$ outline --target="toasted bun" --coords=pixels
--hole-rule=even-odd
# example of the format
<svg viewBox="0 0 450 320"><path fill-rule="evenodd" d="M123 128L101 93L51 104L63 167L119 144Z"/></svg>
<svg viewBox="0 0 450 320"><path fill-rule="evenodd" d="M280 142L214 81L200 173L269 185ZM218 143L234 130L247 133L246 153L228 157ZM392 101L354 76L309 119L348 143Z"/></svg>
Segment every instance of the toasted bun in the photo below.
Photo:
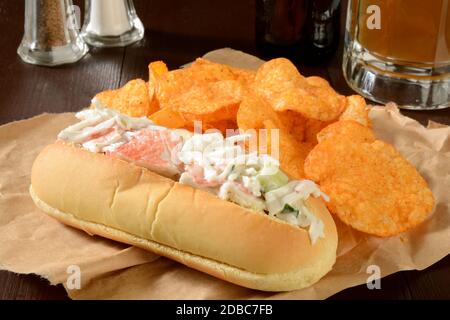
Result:
<svg viewBox="0 0 450 320"><path fill-rule="evenodd" d="M45 148L34 162L32 173L30 192L35 203L46 213L64 223L93 234L134 245L167 257L193 268L230 282L251 288L268 291L287 291L306 287L317 281L331 269L336 257L337 231L333 220L322 201L311 197L307 202L308 207L323 221L325 236L312 245L307 231L260 213L248 210L230 202L224 201L212 194L183 185L138 166L113 157L93 153L61 143L55 143Z"/></svg>

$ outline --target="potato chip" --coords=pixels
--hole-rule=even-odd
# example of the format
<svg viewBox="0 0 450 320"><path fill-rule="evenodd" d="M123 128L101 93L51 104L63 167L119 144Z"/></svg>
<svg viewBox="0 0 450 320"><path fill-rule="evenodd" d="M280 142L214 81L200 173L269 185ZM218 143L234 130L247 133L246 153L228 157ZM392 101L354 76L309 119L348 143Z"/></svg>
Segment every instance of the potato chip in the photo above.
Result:
<svg viewBox="0 0 450 320"><path fill-rule="evenodd" d="M304 166L304 162L309 152L313 149L313 145L309 143L305 142L297 142L297 144L294 144L289 140L280 139L280 151L279 160L281 169L289 176L293 179L305 179Z"/></svg>
<svg viewBox="0 0 450 320"><path fill-rule="evenodd" d="M117 96L118 94L118 90L107 90L96 94L94 98L99 100L103 106L112 106L114 100ZM96 107L92 105L91 107Z"/></svg>
<svg viewBox="0 0 450 320"><path fill-rule="evenodd" d="M356 143L361 142L372 142L376 140L376 137L371 129L363 125L358 122L351 120L340 120L329 125L320 131L317 135L317 139L319 143L328 139L335 138L344 138Z"/></svg>
<svg viewBox="0 0 450 320"><path fill-rule="evenodd" d="M158 80L158 86L155 90L155 94L161 109L168 107L170 107L170 103L172 99L186 92L194 85L193 81L190 77L189 73L184 69L178 69L166 73L162 75Z"/></svg>
<svg viewBox="0 0 450 320"><path fill-rule="evenodd" d="M209 122L213 121L228 120L235 120L239 105L246 91L241 84L233 80L219 81L206 84L202 86L193 87L185 93L173 98L169 103L170 107L185 115L186 118L192 120L200 120Z"/></svg>
<svg viewBox="0 0 450 320"><path fill-rule="evenodd" d="M304 166L306 177L318 183L323 191L330 196L330 200L327 204L331 212L335 214L345 223L362 232L384 237L396 235L414 227L426 219L432 211L434 204L433 196L425 181L411 164L405 159L390 145L378 140L368 143L355 143L346 138L326 139L320 143L309 153Z"/></svg>
<svg viewBox="0 0 450 320"><path fill-rule="evenodd" d="M246 86L253 81L254 75L253 71L241 69L233 68L226 65L214 63L204 59L199 58L189 67L172 71L162 74L159 80L159 87L156 91L157 97L161 107L162 108L170 106L172 100L177 98L177 96L182 95L186 93L193 88L197 89L206 86L213 84L211 83L226 81L236 81L241 85Z"/></svg>
<svg viewBox="0 0 450 320"><path fill-rule="evenodd" d="M298 141L301 142L304 140L306 131L306 119L298 113L293 111L289 110L288 111L278 112L277 113L283 125L290 134L292 136Z"/></svg>
<svg viewBox="0 0 450 320"><path fill-rule="evenodd" d="M305 125L304 136L304 141L311 143L314 145L318 143L317 136L318 133L333 122L331 121L326 122L318 120L310 119L306 119Z"/></svg>
<svg viewBox="0 0 450 320"><path fill-rule="evenodd" d="M173 129L182 128L186 129L190 131L194 131L195 125L194 121L198 121L197 120L195 115L187 115L187 117L180 112L176 110L170 108L166 108L158 111L150 116L149 119L153 121L155 124ZM211 121L213 122L202 121L201 124L202 132L211 129L217 129L225 134L227 129L237 130L237 124L235 120L220 120L218 121Z"/></svg>
<svg viewBox="0 0 450 320"><path fill-rule="evenodd" d="M111 90L100 93L95 96L101 103L109 108L114 109L122 113L135 117L147 116L156 110L150 110L150 103L148 95L148 87L146 82L140 79L136 79L130 81L121 88L115 90Z"/></svg>
<svg viewBox="0 0 450 320"><path fill-rule="evenodd" d="M255 71L251 70L234 68L233 71L236 77L236 80L249 87L251 87L253 84L255 79L256 73Z"/></svg>
<svg viewBox="0 0 450 320"><path fill-rule="evenodd" d="M252 70L236 68L226 65L212 62L208 60L201 58L197 58L195 62L193 63L189 69L194 74L199 78L207 82L210 82L226 80L234 80L239 82L244 85L250 86L254 81L255 76L256 72Z"/></svg>
<svg viewBox="0 0 450 320"><path fill-rule="evenodd" d="M190 67L162 74L158 82L159 86L155 92L160 108L169 108L176 109L191 121L196 120L200 120L208 123L220 121L236 121L236 113L243 96L248 90L248 83L253 81L254 72L242 69L232 68L228 66L211 62L204 59L197 59Z"/></svg>
<svg viewBox="0 0 450 320"><path fill-rule="evenodd" d="M267 147L261 146L261 136L258 137L260 141L259 150L265 149L273 155L277 152L272 148L278 148L278 156L282 170L293 178L298 179L304 178L303 167L303 162L312 146L310 143L303 143L296 139L295 135L292 134L289 127L293 122L291 118L287 123L289 115L285 113L280 113L273 110L265 100L255 95L248 95L243 100L238 111L237 117L237 121L239 129L245 131L251 129L267 129ZM278 141L271 141L271 130L278 129Z"/></svg>
<svg viewBox="0 0 450 320"><path fill-rule="evenodd" d="M358 95L354 95L346 97L346 105L344 111L339 118L339 120L352 120L356 121L365 126L369 127L371 126L369 116L368 114L369 112L364 98Z"/></svg>
<svg viewBox="0 0 450 320"><path fill-rule="evenodd" d="M205 59L201 58L197 58L190 67L185 69L194 76L197 81L205 83L225 80L236 80L236 77L232 70L232 68L226 65L222 64L215 63Z"/></svg>
<svg viewBox="0 0 450 320"><path fill-rule="evenodd" d="M265 98L275 110L280 111L292 110L298 112L304 117L322 121L331 121L337 119L344 109L345 105L345 98L334 91L325 80L318 81L317 76L309 80L301 75L293 64L288 60L284 58L277 58L269 61L263 64L258 70L256 74L254 86L255 91Z"/></svg>
<svg viewBox="0 0 450 320"><path fill-rule="evenodd" d="M330 87L329 82L323 78L316 76L309 76L311 77L306 77L306 81L311 85L317 87L323 87L325 88Z"/></svg>
<svg viewBox="0 0 450 320"><path fill-rule="evenodd" d="M271 120L271 129L279 129L282 124L277 114L267 103L267 102L258 96L253 94L250 94L244 98L240 105L237 115L237 123L238 127L242 132L247 133L251 130L255 130L257 144L259 145L257 149L266 150L262 153L270 152L270 133L266 133L267 137L263 136L259 130L262 129L266 129L265 121Z"/></svg>
<svg viewBox="0 0 450 320"><path fill-rule="evenodd" d="M148 67L149 71L149 79L152 81L159 79L162 75L169 72L169 71L166 64L162 61L153 61L155 62L151 62Z"/></svg>
<svg viewBox="0 0 450 320"><path fill-rule="evenodd" d="M226 135L227 131L227 130L232 129L230 130L235 130L237 129L237 125L236 121L232 120L219 120L221 121L203 123L202 127L203 131L204 132L211 129L216 129L222 132L222 134Z"/></svg>
<svg viewBox="0 0 450 320"><path fill-rule="evenodd" d="M168 69L166 65L163 61L157 61L150 63L148 67L149 71L149 77L148 90L150 103L150 107L151 113L156 112L159 108L159 102L157 98L155 93L158 89L159 84L159 80L163 74L168 73Z"/></svg>
<svg viewBox="0 0 450 320"><path fill-rule="evenodd" d="M188 121L184 118L182 114L175 110L169 108L165 108L157 111L150 116L149 115L149 119L158 125L174 129L179 128L183 128L187 125Z"/></svg>
<svg viewBox="0 0 450 320"><path fill-rule="evenodd" d="M240 105L237 115L237 122L239 129L243 130L254 129L259 129L264 128L264 121L270 119L275 122L275 126L280 127L282 123L277 114L267 103L265 100L253 94L249 94L249 95L245 97Z"/></svg>
<svg viewBox="0 0 450 320"><path fill-rule="evenodd" d="M269 139L268 143L271 154L279 160L281 169L293 179L305 179L304 168L304 162L311 149L313 148L313 145L309 143L297 141L289 132L277 126L273 120L269 119L264 121L264 128L268 130L268 134L270 138L270 130L279 129L278 153L278 157L273 153L274 147L276 147L275 143Z"/></svg>

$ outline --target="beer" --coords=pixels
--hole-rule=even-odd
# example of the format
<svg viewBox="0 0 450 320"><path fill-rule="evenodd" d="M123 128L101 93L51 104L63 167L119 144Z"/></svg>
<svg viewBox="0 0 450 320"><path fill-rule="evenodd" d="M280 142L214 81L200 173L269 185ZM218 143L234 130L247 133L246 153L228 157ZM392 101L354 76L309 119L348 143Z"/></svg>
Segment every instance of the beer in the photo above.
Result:
<svg viewBox="0 0 450 320"><path fill-rule="evenodd" d="M411 109L438 109L450 106L450 0L349 0L347 16L346 34L343 65L344 75L349 85L363 96L380 103L397 102L401 107Z"/></svg>
<svg viewBox="0 0 450 320"><path fill-rule="evenodd" d="M381 19L381 29L360 27L357 37L359 43L376 56L388 58L396 63L420 67L428 67L448 65L450 61L450 0L363 0L358 2L361 8L368 8L371 4L380 7ZM357 10L358 1L353 1L354 14L360 13L358 25L363 26L366 22L370 15L366 10Z"/></svg>

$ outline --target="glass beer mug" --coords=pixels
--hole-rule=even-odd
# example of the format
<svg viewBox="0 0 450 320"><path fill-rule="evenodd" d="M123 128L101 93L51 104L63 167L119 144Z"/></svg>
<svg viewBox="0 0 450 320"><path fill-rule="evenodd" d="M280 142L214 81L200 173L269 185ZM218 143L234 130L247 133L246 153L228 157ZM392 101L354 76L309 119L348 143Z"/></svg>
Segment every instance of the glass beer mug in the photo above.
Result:
<svg viewBox="0 0 450 320"><path fill-rule="evenodd" d="M346 33L343 67L344 75L349 85L357 92L369 99L381 103L386 103L392 101L407 109L438 109L450 107L450 0L349 0L347 16Z"/></svg>

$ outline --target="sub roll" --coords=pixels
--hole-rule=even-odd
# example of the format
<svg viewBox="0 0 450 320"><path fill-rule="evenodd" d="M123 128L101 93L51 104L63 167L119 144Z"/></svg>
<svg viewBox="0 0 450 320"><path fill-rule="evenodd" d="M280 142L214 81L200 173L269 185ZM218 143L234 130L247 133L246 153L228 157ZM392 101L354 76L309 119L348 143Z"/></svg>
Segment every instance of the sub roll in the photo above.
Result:
<svg viewBox="0 0 450 320"><path fill-rule="evenodd" d="M62 131L56 142L46 147L35 160L32 170L30 193L37 206L55 219L93 235L97 235L146 249L218 278L246 287L266 291L288 291L310 286L330 271L336 259L337 235L335 224L323 201L326 197L313 182L306 180L290 180L278 167L277 161L269 156L244 153L239 143L246 139L246 135L237 135L227 138L218 133L195 134L182 130L172 130L157 126L143 118L131 118L108 109L98 108L80 111L77 115L80 122Z"/></svg>

